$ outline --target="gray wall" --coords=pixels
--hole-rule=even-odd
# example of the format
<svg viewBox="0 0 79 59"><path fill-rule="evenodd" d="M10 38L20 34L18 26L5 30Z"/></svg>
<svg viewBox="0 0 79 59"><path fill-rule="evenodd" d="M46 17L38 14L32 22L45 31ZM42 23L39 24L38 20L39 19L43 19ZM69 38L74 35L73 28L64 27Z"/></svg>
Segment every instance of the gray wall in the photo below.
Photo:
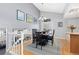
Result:
<svg viewBox="0 0 79 59"><path fill-rule="evenodd" d="M56 13L46 12L41 12L41 16L43 16L51 19L50 26L52 30L55 29L55 37L61 38L60 37L64 36L66 30L63 28L65 28L64 25L65 27L63 16L63 14ZM63 22L63 27L58 27L58 22Z"/></svg>
<svg viewBox="0 0 79 59"><path fill-rule="evenodd" d="M20 21L16 20L16 10L18 9L22 11L31 15L34 15L32 16L38 18L40 14L39 10L36 8L31 4L29 4L25 3L27 4L20 3L22 4L18 3L15 3L17 4L13 3L12 4L10 3L11 4L7 3L2 4L4 3L0 4L0 27L8 27L11 28L16 27L20 28L18 27L23 28L21 27L25 28L24 27L26 28L27 27L27 23L23 21Z"/></svg>
<svg viewBox="0 0 79 59"><path fill-rule="evenodd" d="M16 20L16 10L18 9L33 16L33 17L38 18L40 16L40 12L33 4L29 3L0 3L0 28L5 28L6 27L8 32L11 32L12 30L12 28L30 28L28 29L34 28L38 28L38 24L29 24L23 21L20 21ZM11 35L8 35L7 42L7 46L8 48L11 44Z"/></svg>

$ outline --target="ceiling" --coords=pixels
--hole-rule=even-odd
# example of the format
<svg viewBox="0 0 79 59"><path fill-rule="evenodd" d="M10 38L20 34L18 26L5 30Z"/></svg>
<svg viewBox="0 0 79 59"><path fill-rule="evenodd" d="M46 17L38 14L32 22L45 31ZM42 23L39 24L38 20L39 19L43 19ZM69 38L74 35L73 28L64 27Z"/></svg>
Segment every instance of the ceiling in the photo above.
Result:
<svg viewBox="0 0 79 59"><path fill-rule="evenodd" d="M50 12L63 13L64 13L65 9L67 4L65 3L34 3L35 6L41 11Z"/></svg>
<svg viewBox="0 0 79 59"><path fill-rule="evenodd" d="M70 4L68 8L66 13L64 14L64 18L79 18L79 3L74 3Z"/></svg>

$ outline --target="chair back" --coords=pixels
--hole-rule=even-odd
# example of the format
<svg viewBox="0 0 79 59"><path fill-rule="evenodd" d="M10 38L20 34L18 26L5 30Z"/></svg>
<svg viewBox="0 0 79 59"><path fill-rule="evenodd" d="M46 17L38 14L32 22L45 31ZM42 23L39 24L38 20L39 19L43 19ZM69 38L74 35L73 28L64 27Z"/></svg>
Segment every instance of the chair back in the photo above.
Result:
<svg viewBox="0 0 79 59"><path fill-rule="evenodd" d="M56 30L53 30L53 34L51 40L52 38L52 47L54 42L55 31Z"/></svg>
<svg viewBox="0 0 79 59"><path fill-rule="evenodd" d="M52 39L54 39L55 34L55 30L53 28L53 32Z"/></svg>

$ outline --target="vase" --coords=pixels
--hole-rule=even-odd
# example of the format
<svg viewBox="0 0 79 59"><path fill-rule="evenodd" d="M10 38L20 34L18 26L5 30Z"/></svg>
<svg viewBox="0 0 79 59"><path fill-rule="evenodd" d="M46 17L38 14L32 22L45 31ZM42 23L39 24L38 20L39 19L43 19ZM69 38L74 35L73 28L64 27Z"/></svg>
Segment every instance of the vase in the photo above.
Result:
<svg viewBox="0 0 79 59"><path fill-rule="evenodd" d="M71 31L72 33L74 29L71 29Z"/></svg>

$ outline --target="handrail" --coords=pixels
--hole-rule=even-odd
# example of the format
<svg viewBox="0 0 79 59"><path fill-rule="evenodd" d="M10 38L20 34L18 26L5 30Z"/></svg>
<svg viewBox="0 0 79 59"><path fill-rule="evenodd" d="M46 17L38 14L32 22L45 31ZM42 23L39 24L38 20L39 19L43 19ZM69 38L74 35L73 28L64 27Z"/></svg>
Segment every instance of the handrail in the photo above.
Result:
<svg viewBox="0 0 79 59"><path fill-rule="evenodd" d="M25 34L21 33L21 38L20 38L16 41L14 43L7 51L11 53L12 54L19 55L23 55L23 43L24 35ZM14 33L10 33L8 34L13 34L14 36L14 38L16 34ZM15 39L16 38L12 39L15 40ZM21 43L18 42L21 41Z"/></svg>
<svg viewBox="0 0 79 59"><path fill-rule="evenodd" d="M23 44L24 38L25 37L23 36L28 35L22 32L20 35L21 37L15 41L15 38L16 34L14 33L10 33L8 34L12 34L13 38L12 36L14 42L12 46L8 49L8 52L12 53L10 54L19 55L23 55L23 48L24 42ZM30 35L31 37L32 40L32 35ZM22 42L19 42L20 41Z"/></svg>

